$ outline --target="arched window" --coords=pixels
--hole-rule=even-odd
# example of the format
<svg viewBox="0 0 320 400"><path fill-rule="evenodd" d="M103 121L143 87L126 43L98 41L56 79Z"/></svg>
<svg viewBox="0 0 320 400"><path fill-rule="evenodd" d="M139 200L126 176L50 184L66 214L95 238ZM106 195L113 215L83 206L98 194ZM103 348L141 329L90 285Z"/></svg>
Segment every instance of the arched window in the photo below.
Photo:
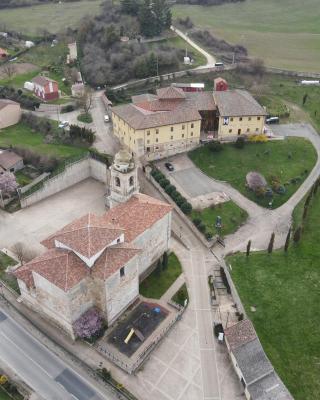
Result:
<svg viewBox="0 0 320 400"><path fill-rule="evenodd" d="M134 178L132 175L129 179L129 186L133 186L134 184Z"/></svg>
<svg viewBox="0 0 320 400"><path fill-rule="evenodd" d="M119 177L115 177L115 185L118 187L120 187L120 181Z"/></svg>

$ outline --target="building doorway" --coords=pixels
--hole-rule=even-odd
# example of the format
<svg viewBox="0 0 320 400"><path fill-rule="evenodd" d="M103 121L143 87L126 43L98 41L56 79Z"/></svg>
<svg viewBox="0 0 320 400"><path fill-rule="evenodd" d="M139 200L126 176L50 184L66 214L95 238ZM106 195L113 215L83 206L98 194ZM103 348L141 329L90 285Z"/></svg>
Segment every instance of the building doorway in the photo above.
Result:
<svg viewBox="0 0 320 400"><path fill-rule="evenodd" d="M238 135L242 134L241 133L241 129L238 129Z"/></svg>

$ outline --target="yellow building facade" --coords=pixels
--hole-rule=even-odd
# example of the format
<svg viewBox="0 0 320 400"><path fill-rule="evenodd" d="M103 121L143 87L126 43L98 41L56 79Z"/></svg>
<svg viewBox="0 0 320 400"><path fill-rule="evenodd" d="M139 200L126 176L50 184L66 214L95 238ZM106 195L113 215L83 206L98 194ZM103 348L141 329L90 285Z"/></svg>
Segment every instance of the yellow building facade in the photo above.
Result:
<svg viewBox="0 0 320 400"><path fill-rule="evenodd" d="M226 117L222 116L219 116L218 133L218 138L225 139L237 135L237 136L241 135L260 134L264 133L265 117L260 115L258 116L241 116L243 117L235 116L230 116Z"/></svg>

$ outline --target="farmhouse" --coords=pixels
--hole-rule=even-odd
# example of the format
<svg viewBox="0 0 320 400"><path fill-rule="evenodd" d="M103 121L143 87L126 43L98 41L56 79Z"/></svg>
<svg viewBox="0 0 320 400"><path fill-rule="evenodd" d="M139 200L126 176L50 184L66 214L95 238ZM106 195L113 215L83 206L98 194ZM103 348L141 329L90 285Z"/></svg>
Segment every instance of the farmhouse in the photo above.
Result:
<svg viewBox="0 0 320 400"><path fill-rule="evenodd" d="M267 357L257 336L251 321L247 320L243 320L225 330L225 338L227 347L235 370L244 387L247 400L293 400L291 395L275 371L272 365Z"/></svg>
<svg viewBox="0 0 320 400"><path fill-rule="evenodd" d="M111 108L114 128L114 133L122 143L138 156L145 156L149 160L161 158L192 149L199 144L201 137L206 138L208 133L215 139L224 140L235 140L238 135L260 134L264 133L264 126L266 111L253 98L247 91L231 90L217 92L201 91L186 91L182 88L175 86L157 89L156 95L144 94L132 97L132 103Z"/></svg>
<svg viewBox="0 0 320 400"><path fill-rule="evenodd" d="M81 315L94 306L102 312L108 324L112 324L139 296L139 280L169 247L171 227L171 206L158 200L142 194L134 194L129 200L114 207L103 215L88 214L66 226L41 242L47 249L44 253L15 271L23 302L65 330L74 339L73 324Z"/></svg>
<svg viewBox="0 0 320 400"><path fill-rule="evenodd" d="M22 157L21 157L14 152L10 150L0 150L0 166L4 171L13 172L13 173L18 171L24 167L24 163Z"/></svg>
<svg viewBox="0 0 320 400"><path fill-rule="evenodd" d="M18 123L21 117L21 108L19 103L10 100L4 99L0 99L0 129L2 129L15 124Z"/></svg>
<svg viewBox="0 0 320 400"><path fill-rule="evenodd" d="M34 85L34 94L38 97L45 101L54 100L59 98L59 92L58 83L55 81L44 76L40 75L39 75L31 80Z"/></svg>

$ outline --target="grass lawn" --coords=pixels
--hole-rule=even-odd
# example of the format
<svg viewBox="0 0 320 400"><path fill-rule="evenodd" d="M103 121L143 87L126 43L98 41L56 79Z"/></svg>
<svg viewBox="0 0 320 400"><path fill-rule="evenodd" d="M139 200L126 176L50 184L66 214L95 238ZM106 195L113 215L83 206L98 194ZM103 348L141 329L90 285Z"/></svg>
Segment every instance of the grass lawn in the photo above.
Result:
<svg viewBox="0 0 320 400"><path fill-rule="evenodd" d="M2 252L0 250L0 279L3 281L14 290L18 292L19 290L17 280L13 275L9 274L5 271L8 266L17 264L17 262Z"/></svg>
<svg viewBox="0 0 320 400"><path fill-rule="evenodd" d="M266 198L257 198L255 194L246 188L246 174L251 171L256 171L261 173L270 185L272 176L276 176L286 188L286 194L280 195L275 193L273 197L273 208L276 208L287 201L298 188L311 170L316 162L316 151L310 142L301 138L289 138L285 140L263 143L247 143L243 149L238 149L232 144L224 144L223 150L218 153L211 152L207 146L201 147L190 152L189 155L195 164L207 175L219 180L226 181L248 198L267 208L270 199ZM294 178L299 179L299 182L295 183L290 182Z"/></svg>
<svg viewBox="0 0 320 400"><path fill-rule="evenodd" d="M213 207L212 206L204 209L200 211L193 209L191 215L191 219L199 218L203 222L206 227L206 232L217 233L215 226L217 216L221 216L222 220L222 227L221 232L222 236L230 234L236 231L239 226L244 223L247 218L247 213L231 201L219 204Z"/></svg>
<svg viewBox="0 0 320 400"><path fill-rule="evenodd" d="M189 66L187 65L183 65L183 69L192 68L194 68L198 66L204 65L208 62L205 56L197 51L197 50L184 41L181 37L177 36L167 40L167 43L178 49L181 49L185 51L187 49L188 56L192 58L194 60L193 64Z"/></svg>
<svg viewBox="0 0 320 400"><path fill-rule="evenodd" d="M93 121L92 117L90 113L84 113L82 114L81 114L77 116L77 120L84 123L92 123Z"/></svg>
<svg viewBox="0 0 320 400"><path fill-rule="evenodd" d="M184 306L186 298L187 299L189 303L189 297L187 288L185 282L178 291L172 298L173 301L181 305L182 306Z"/></svg>
<svg viewBox="0 0 320 400"><path fill-rule="evenodd" d="M78 157L88 152L86 148L70 146L71 145L50 144L46 144L43 140L43 136L39 133L35 133L27 126L22 123L18 124L2 130L0 133L0 145L7 146L17 146L23 148L27 148L36 152L42 155L54 156L63 159L74 157Z"/></svg>
<svg viewBox="0 0 320 400"><path fill-rule="evenodd" d="M14 76L9 79L8 78L0 80L0 85L6 85L13 86L17 88L23 88L25 82L27 81L31 81L34 77L38 75L40 71L40 70L41 69L30 72L29 72L22 74L18 74Z"/></svg>
<svg viewBox="0 0 320 400"><path fill-rule="evenodd" d="M249 317L253 322L266 352L277 371L296 400L312 400L320 398L320 382L319 378L320 370L320 314L319 310L320 294L319 282L320 278L319 258L320 254L319 242L320 238L320 193L318 192L309 207L309 212L305 222L301 242L297 245L291 245L287 254L282 250L276 251L270 255L263 252L252 254L248 258L243 254L238 254L227 259L232 264L232 277ZM250 308L253 304L256 308L256 312L251 312Z"/></svg>
<svg viewBox="0 0 320 400"><path fill-rule="evenodd" d="M47 67L51 65L55 65L59 63L62 64L65 60L68 53L68 49L66 43L61 42L51 48L51 43L44 44L40 44L32 48L27 52L19 57L19 61L22 62L31 63L43 68Z"/></svg>
<svg viewBox="0 0 320 400"><path fill-rule="evenodd" d="M17 183L21 186L24 186L30 183L33 180L30 177L24 174L23 170L21 170L17 172L16 171L15 175Z"/></svg>
<svg viewBox="0 0 320 400"><path fill-rule="evenodd" d="M160 274L158 273L157 268L145 279L141 282L139 290L140 294L148 298L159 299L168 289L180 275L182 272L180 261L174 253L171 253L168 258L168 266L166 270L161 270Z"/></svg>
<svg viewBox="0 0 320 400"><path fill-rule="evenodd" d="M174 5L173 10L173 17L184 17L189 16L194 23L196 27L210 30L215 35L235 44L241 44L247 47L250 55L263 58L267 65L293 70L318 72L320 61L320 9L318 0L307 0L303 2L296 0L247 0L243 2L225 4L220 6L210 6Z"/></svg>
<svg viewBox="0 0 320 400"><path fill-rule="evenodd" d="M0 400L12 400L12 397L10 396L0 387Z"/></svg>
<svg viewBox="0 0 320 400"><path fill-rule="evenodd" d="M0 15L0 24L4 24L11 29L30 35L38 35L42 30L46 30L52 33L56 33L69 27L74 28L82 18L88 15L94 15L99 13L100 7L102 0L81 0L83 1L71 2L70 3L62 2L40 5L10 9L2 9Z"/></svg>

